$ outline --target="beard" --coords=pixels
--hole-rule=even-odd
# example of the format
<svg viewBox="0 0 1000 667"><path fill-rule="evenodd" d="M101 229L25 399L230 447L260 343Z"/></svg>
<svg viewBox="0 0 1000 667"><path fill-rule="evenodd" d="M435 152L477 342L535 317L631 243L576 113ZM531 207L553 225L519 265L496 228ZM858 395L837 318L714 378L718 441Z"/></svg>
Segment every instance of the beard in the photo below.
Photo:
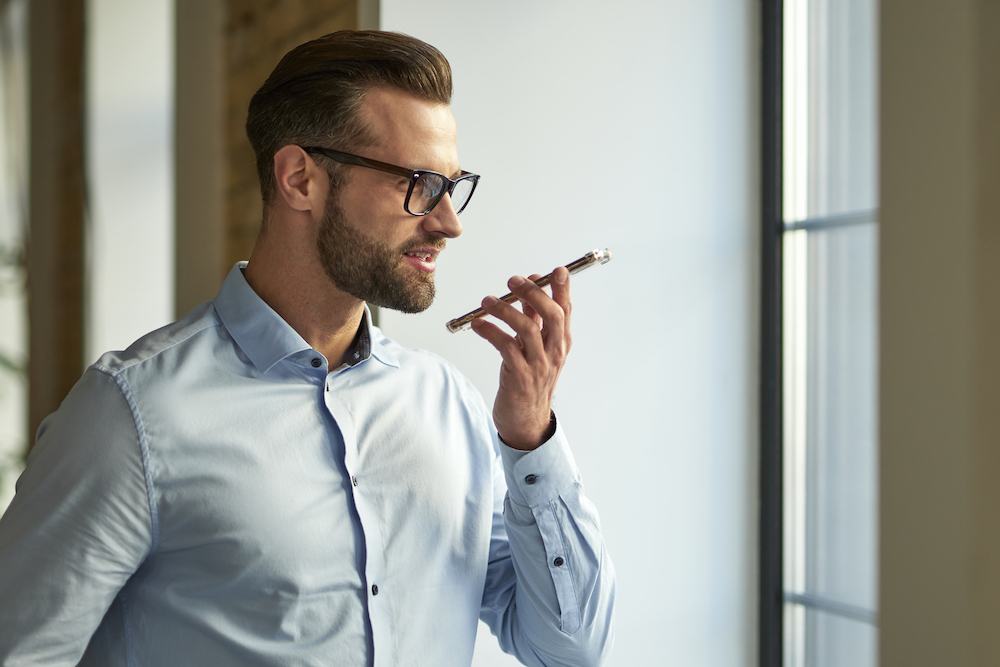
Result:
<svg viewBox="0 0 1000 667"><path fill-rule="evenodd" d="M336 196L332 191L328 197L323 219L317 233L317 249L321 265L329 278L338 289L373 305L408 313L422 312L432 304L435 295L434 274L410 270L402 261L403 253L407 248L428 247L441 248L440 240L424 237L415 240L404 247L396 248L378 240L369 238L349 224Z"/></svg>

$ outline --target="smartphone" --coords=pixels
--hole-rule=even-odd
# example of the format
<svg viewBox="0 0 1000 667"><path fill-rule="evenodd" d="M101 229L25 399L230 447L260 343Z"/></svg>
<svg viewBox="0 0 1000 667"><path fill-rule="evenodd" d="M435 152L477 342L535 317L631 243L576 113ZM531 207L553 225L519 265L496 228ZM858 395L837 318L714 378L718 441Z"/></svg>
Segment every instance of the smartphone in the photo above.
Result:
<svg viewBox="0 0 1000 667"><path fill-rule="evenodd" d="M592 266L605 264L610 261L612 256L610 250L606 248L602 250L596 249L565 265L570 274L574 274ZM469 328L473 320L486 314L485 308L480 307L446 323L447 329L453 333ZM553 275L551 272L532 282L540 287L544 287L550 284ZM510 292L498 299L507 303L512 303L518 299Z"/></svg>

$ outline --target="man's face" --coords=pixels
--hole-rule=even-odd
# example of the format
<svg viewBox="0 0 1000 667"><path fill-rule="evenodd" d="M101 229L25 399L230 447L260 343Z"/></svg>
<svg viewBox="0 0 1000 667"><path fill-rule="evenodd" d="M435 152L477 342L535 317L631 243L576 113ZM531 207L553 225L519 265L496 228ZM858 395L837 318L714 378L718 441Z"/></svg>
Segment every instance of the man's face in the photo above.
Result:
<svg viewBox="0 0 1000 667"><path fill-rule="evenodd" d="M447 240L461 234L461 226L446 195L428 215L417 217L404 212L403 203L409 182L407 178L362 167L348 166L340 168L343 180L338 189L327 197L323 218L317 231L317 248L323 269L337 288L371 304L405 312L421 312L431 305L435 292L434 279L435 259ZM356 151L363 156L409 168L431 169L454 177L459 171L454 118L448 106L423 101L397 90L378 88L366 93L360 112L376 142L374 146ZM413 253L431 256L430 262L414 257Z"/></svg>

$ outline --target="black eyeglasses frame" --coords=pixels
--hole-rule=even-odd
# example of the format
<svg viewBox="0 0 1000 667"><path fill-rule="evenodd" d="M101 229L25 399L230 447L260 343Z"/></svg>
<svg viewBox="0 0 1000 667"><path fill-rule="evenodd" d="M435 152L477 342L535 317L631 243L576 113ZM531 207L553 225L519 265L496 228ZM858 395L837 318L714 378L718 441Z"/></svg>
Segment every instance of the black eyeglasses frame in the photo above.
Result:
<svg viewBox="0 0 1000 667"><path fill-rule="evenodd" d="M450 196L459 182L467 180L472 180L472 187L466 200L461 207L455 211L456 215L460 214L466 208L474 193L479 181L480 175L463 170L457 178L453 179L436 171L425 169L410 169L396 165L325 147L313 146L300 146L306 153L322 155L337 162L368 168L408 178L409 182L403 206L405 212L414 216L421 216L426 215L434 209L446 193ZM417 213L411 210L409 206L411 195L418 180L425 174L431 174L443 179L447 185L425 211Z"/></svg>

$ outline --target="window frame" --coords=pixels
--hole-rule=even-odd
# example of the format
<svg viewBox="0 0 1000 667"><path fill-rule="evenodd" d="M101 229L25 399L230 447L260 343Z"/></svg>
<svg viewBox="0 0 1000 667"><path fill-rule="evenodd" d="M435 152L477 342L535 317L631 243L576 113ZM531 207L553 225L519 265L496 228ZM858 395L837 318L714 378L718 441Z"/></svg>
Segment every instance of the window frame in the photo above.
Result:
<svg viewBox="0 0 1000 667"><path fill-rule="evenodd" d="M761 309L759 434L760 438L759 595L758 616L759 636L758 647L760 667L782 667L784 638L783 608L784 604L783 559L783 417L782 310L783 296L782 273L783 213L782 209L783 173L782 147L783 135L783 0L761 0L762 53L761 57Z"/></svg>
<svg viewBox="0 0 1000 667"><path fill-rule="evenodd" d="M872 210L858 209L836 214L786 221L784 213L784 147L784 0L763 0L760 7L761 33L761 178L761 285L759 430L760 446L759 479L759 547L758 664L762 667L785 667L785 608L788 603L795 603L842 618L870 624L878 628L878 612L806 592L787 592L784 581L785 551L785 504L784 362L784 234L800 231L811 232L878 222L878 202Z"/></svg>

